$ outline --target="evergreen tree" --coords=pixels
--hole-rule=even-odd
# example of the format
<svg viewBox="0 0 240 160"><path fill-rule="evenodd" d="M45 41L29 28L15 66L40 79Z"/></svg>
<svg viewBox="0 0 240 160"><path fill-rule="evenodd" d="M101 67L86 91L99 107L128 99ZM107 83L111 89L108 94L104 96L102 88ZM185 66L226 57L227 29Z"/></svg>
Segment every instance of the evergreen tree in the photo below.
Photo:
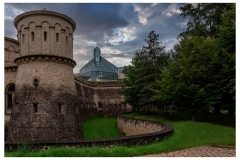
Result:
<svg viewBox="0 0 240 160"><path fill-rule="evenodd" d="M138 108L138 103L139 99L138 98L139 90L136 86L137 76L138 78L137 72L137 68L139 68L140 62L139 51L136 51L136 55L132 60L132 65L127 66L127 67L125 66L123 73L124 73L126 77L123 80L123 81L126 86L121 88L120 94L124 95L124 103L129 103L133 108L133 110L137 110L139 107Z"/></svg>
<svg viewBox="0 0 240 160"><path fill-rule="evenodd" d="M152 30L149 34L147 39L145 39L146 43L148 44L147 46L143 46L143 48L139 54L141 64L137 70L138 75L136 83L136 86L140 92L138 96L139 100L139 106L144 107L142 106L147 107L148 111L151 107L156 106L160 107L159 101L156 101L153 97L153 93L151 89L157 89L157 85L156 81L160 79L161 70L160 70L163 66L167 65L167 61L169 57L168 55L167 55L163 52L165 47L164 46L160 46L161 42L158 41L159 37L159 35L154 33Z"/></svg>
<svg viewBox="0 0 240 160"><path fill-rule="evenodd" d="M155 106L159 107L160 103L153 98L153 91L150 89L156 89L158 86L156 82L157 80L161 79L161 69L168 64L169 55L164 53L163 51L165 47L159 45L162 42L158 42L159 35L154 33L152 30L149 34L147 39L145 39L148 45L143 47L141 51L137 51L132 61L132 65L128 66L126 69L126 73L127 77L123 80L126 86L122 88L121 93L125 98L124 102L132 105L134 109L147 107L149 112L150 107Z"/></svg>

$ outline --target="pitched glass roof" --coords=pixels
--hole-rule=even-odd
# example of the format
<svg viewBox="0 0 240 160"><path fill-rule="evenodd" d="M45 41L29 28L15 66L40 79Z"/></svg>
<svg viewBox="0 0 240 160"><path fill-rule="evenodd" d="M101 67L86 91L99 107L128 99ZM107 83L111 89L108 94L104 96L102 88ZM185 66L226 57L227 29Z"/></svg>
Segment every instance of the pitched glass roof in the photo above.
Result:
<svg viewBox="0 0 240 160"><path fill-rule="evenodd" d="M116 66L109 62L107 60L100 56L100 61L98 63L98 67L96 64L94 60L94 58L89 61L84 67L80 69L80 74L83 74L87 72L96 71L109 72L113 72L117 73L118 69Z"/></svg>

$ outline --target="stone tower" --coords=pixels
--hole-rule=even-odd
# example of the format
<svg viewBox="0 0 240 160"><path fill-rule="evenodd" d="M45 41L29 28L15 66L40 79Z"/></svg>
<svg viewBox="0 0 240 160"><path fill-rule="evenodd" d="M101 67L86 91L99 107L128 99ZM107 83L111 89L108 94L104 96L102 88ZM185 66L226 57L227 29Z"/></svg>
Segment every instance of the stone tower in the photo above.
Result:
<svg viewBox="0 0 240 160"><path fill-rule="evenodd" d="M17 30L17 37L19 42L20 52L20 56L14 60L18 67L15 90L14 103L12 110L7 139L9 141L23 142L38 141L69 141L82 139L83 136L79 116L79 111L77 101L77 95L73 72L73 67L75 67L76 63L73 59L73 33L76 26L74 21L66 15L44 9L42 10L27 12L15 17L14 24Z"/></svg>

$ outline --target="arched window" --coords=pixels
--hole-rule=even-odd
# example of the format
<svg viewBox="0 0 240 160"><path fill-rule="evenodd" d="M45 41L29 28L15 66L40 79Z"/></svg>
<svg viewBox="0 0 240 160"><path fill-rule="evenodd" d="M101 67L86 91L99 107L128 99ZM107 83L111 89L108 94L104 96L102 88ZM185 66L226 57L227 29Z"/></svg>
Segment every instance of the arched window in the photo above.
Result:
<svg viewBox="0 0 240 160"><path fill-rule="evenodd" d="M15 85L13 84L11 84L7 86L6 91L6 109L11 109L13 106L13 101L15 89Z"/></svg>

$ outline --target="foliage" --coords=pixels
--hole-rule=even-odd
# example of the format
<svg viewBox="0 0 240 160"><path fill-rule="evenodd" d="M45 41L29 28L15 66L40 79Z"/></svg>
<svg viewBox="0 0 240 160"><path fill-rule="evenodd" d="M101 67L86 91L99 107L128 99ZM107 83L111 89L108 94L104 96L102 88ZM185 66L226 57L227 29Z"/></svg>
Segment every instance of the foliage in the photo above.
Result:
<svg viewBox="0 0 240 160"><path fill-rule="evenodd" d="M224 3L198 3L196 7L192 4L188 4L182 7L180 7L181 14L179 14L185 18L189 18L189 21L187 25L188 26L187 30L183 33L179 35L181 36L185 33L192 36L203 36L201 37L213 39L216 35L217 31L216 26L218 25L222 22L221 15L224 9L226 10L230 9L232 4Z"/></svg>
<svg viewBox="0 0 240 160"><path fill-rule="evenodd" d="M141 64L137 70L138 75L136 83L137 83L136 87L139 88L140 92L138 96L140 100L138 105L142 106L157 105L157 102L153 99L152 98L152 92L149 88L155 88L157 87L156 82L156 80L160 78L160 67L165 64L164 63L160 63L161 60L166 61L166 54L162 53L165 47L164 46L160 46L161 42L158 42L159 36L159 35L154 33L152 30L149 34L147 39L145 39L148 45L143 47L142 51L139 54L140 58L140 62Z"/></svg>
<svg viewBox="0 0 240 160"><path fill-rule="evenodd" d="M31 151L31 145L26 143L24 143L18 146L18 151L23 153L24 154Z"/></svg>
<svg viewBox="0 0 240 160"><path fill-rule="evenodd" d="M137 51L132 63L133 65L128 67L127 73L128 77L124 81L127 87L122 89L122 93L125 97L125 102L131 104L134 108L145 107L158 106L158 109L165 109L169 111L188 112L192 112L194 121L194 112L204 110L208 113L210 107L213 107L215 113L220 113L221 107L229 110L229 114L234 114L235 106L235 73L236 35L235 37L236 27L235 3L200 3L196 5L190 4L180 7L181 15L185 18L189 18L186 31L180 33L178 38L179 43L175 45L171 55L163 53L164 47L160 46L161 42L158 42L159 35L151 31L146 41L148 45L143 47L141 51Z"/></svg>
<svg viewBox="0 0 240 160"><path fill-rule="evenodd" d="M125 83L127 87L124 87L121 92L124 95L126 103L130 103L133 107L134 109L145 106L155 106L159 104L159 102L152 98L153 91L149 89L158 87L156 81L157 80L161 78L160 73L161 75L161 68L162 68L168 64L169 55L165 54L163 51L165 47L164 46L160 46L161 42L158 42L159 36L159 35L154 33L154 31L151 31L148 36L149 37L145 40L148 45L143 47L141 51L136 51L136 52L135 56L132 61L132 65L127 68L126 67L126 72L127 78L124 79L124 83Z"/></svg>
<svg viewBox="0 0 240 160"><path fill-rule="evenodd" d="M176 110L180 112L185 111L195 112L203 109L207 111L209 107L213 106L216 113L220 113L220 106L231 108L231 114L234 114L235 102L235 4L207 4L203 3L196 6L195 8L192 4L188 4L185 6L180 8L182 12L181 15L185 17L190 17L187 30L180 34L179 42L180 43L174 46L175 54L170 64L162 70L162 79L158 81L159 89L153 91L156 93L154 98L162 102L171 110Z"/></svg>
<svg viewBox="0 0 240 160"><path fill-rule="evenodd" d="M124 95L124 103L130 103L134 110L138 108L138 100L139 102L138 96L139 92L139 88L136 87L136 83L138 75L137 74L137 68L139 68L140 62L139 57L137 56L132 59L132 65L130 65L124 68L124 73L126 76L127 77L123 79L123 81L126 86L127 87L122 87L120 94ZM139 55L138 51L136 51L136 55Z"/></svg>
<svg viewBox="0 0 240 160"><path fill-rule="evenodd" d="M181 47L177 48L177 54L173 60L168 67L163 69L162 73L163 79L157 83L161 88L158 90L154 90L156 94L155 98L161 101L175 109L179 111L190 111L192 112L197 111L203 108L207 108L212 105L219 102L221 95L219 91L219 85L217 80L220 76L217 71L219 66L219 58L217 54L217 46L213 40L206 40L203 38L198 37L194 37L189 39L185 38L185 41L180 42Z"/></svg>
<svg viewBox="0 0 240 160"><path fill-rule="evenodd" d="M227 106L230 114L234 114L235 104L235 89L236 65L235 63L236 59L236 13L235 8L236 10L235 4L231 4L229 9L224 9L224 11L222 14L222 23L216 27L218 32L217 31L218 38L216 39L218 46L221 50L219 51L219 55L221 58L220 64L221 63L223 64L222 73L223 74L225 78L220 80L222 85L222 90L223 94L222 99L222 105Z"/></svg>

